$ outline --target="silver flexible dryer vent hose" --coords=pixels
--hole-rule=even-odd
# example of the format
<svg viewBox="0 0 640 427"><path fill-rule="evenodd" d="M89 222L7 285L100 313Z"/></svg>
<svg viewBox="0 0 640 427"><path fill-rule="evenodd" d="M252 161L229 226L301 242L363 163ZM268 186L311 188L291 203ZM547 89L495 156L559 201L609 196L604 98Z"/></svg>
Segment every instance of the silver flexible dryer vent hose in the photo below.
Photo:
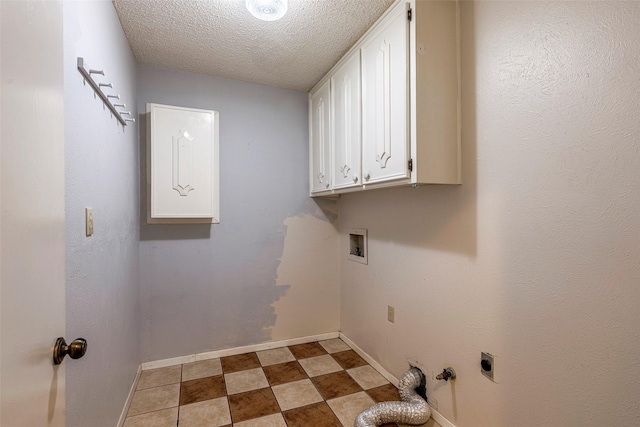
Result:
<svg viewBox="0 0 640 427"><path fill-rule="evenodd" d="M395 422L404 424L417 425L426 423L430 417L430 408L425 400L416 393L416 388L420 386L424 377L422 373L418 368L412 367L402 377L399 382L399 391L402 401L378 403L360 413L356 419L354 425L356 427L376 427L382 424Z"/></svg>

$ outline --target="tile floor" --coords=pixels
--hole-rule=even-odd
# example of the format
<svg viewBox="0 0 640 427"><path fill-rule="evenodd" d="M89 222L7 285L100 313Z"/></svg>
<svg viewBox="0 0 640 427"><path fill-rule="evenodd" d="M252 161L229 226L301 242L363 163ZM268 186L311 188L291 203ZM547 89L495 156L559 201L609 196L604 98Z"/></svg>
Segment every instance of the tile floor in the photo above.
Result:
<svg viewBox="0 0 640 427"><path fill-rule="evenodd" d="M224 427L341 427L352 427L356 416L364 409L378 402L400 399L397 389L340 339L322 341L156 369L142 372L123 427ZM424 427L441 427L431 419ZM396 424L384 424L388 427Z"/></svg>

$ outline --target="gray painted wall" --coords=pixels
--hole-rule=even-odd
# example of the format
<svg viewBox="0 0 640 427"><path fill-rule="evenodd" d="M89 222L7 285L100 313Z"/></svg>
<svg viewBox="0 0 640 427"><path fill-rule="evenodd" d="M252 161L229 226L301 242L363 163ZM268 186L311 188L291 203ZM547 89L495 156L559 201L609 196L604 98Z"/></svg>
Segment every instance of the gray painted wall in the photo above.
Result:
<svg viewBox="0 0 640 427"><path fill-rule="evenodd" d="M64 27L66 231L66 294L67 312L66 339L70 340L80 336L88 339L88 351L84 359L66 362L67 402L67 427L112 427L116 425L139 364L139 291L138 166L137 125L123 129L83 80L76 67L76 56L83 56L92 68L104 69L107 81L113 83L115 92L135 112L135 62L110 0L97 2L64 2ZM95 234L91 237L85 237L84 207L94 208Z"/></svg>
<svg viewBox="0 0 640 427"><path fill-rule="evenodd" d="M146 157L146 102L214 110L220 112L220 191L221 223L213 225L146 225L146 162L141 161L141 239L140 248L142 336L142 362L156 360L207 351L338 330L339 322L339 285L334 256L338 241L337 230L322 210L308 196L308 142L307 93L194 74L140 66L138 74L138 108L141 133L141 160ZM315 256L314 266L330 273L298 275L301 264ZM286 245L291 256L283 257Z"/></svg>

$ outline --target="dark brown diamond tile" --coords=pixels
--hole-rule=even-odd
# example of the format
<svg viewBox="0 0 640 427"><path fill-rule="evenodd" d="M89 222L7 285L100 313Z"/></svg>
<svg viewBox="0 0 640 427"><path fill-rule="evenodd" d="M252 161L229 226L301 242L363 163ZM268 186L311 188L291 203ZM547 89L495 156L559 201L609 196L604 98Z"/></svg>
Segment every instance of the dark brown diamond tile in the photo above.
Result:
<svg viewBox="0 0 640 427"><path fill-rule="evenodd" d="M307 378L308 377L306 373L298 362L294 361L281 364L273 365L264 367L263 370L271 386L274 386Z"/></svg>
<svg viewBox="0 0 640 427"><path fill-rule="evenodd" d="M235 423L268 415L280 412L280 408L274 395L270 387L257 390L251 391L234 395L228 396L232 421Z"/></svg>
<svg viewBox="0 0 640 427"><path fill-rule="evenodd" d="M290 350L297 359L309 358L312 357L327 354L327 352L319 343L315 342L311 343L297 345L288 347Z"/></svg>
<svg viewBox="0 0 640 427"><path fill-rule="evenodd" d="M397 388L390 384L381 386L366 391L370 396L376 403L388 401L400 401L401 399Z"/></svg>
<svg viewBox="0 0 640 427"><path fill-rule="evenodd" d="M180 392L180 405L184 405L225 396L226 392L225 384L223 376L216 376L184 382L181 383Z"/></svg>
<svg viewBox="0 0 640 427"><path fill-rule="evenodd" d="M342 427L342 425L328 405L324 402L318 403L290 410L282 413L285 419L288 427Z"/></svg>
<svg viewBox="0 0 640 427"><path fill-rule="evenodd" d="M361 366L367 365L367 362L354 351L352 350L345 351L332 354L332 356L344 370L355 368Z"/></svg>
<svg viewBox="0 0 640 427"><path fill-rule="evenodd" d="M259 360L255 352L251 352L253 353L248 353L239 355L224 357L221 358L222 367L225 374L261 367Z"/></svg>
<svg viewBox="0 0 640 427"><path fill-rule="evenodd" d="M351 377L348 373L344 371L333 373L311 378L311 380L324 399L327 400L362 391L362 389Z"/></svg>

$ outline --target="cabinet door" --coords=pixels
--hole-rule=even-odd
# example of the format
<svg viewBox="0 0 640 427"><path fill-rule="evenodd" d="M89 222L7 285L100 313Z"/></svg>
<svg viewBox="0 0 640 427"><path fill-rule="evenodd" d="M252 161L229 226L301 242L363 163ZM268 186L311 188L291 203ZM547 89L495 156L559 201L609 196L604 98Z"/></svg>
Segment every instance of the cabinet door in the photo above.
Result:
<svg viewBox="0 0 640 427"><path fill-rule="evenodd" d="M219 223L218 146L218 115L216 111L194 109L156 104L146 104L150 122L149 172L150 192L150 209L149 222L160 222L164 219L209 219L208 222Z"/></svg>
<svg viewBox="0 0 640 427"><path fill-rule="evenodd" d="M363 127L363 184L409 178L408 162L409 158L408 117L408 72L409 68L408 47L408 22L405 3L400 3L392 13L388 15L380 27L362 47Z"/></svg>
<svg viewBox="0 0 640 427"><path fill-rule="evenodd" d="M358 50L331 78L332 96L333 128L333 163L332 167L334 188L341 188L357 186L361 185L361 127L360 54Z"/></svg>
<svg viewBox="0 0 640 427"><path fill-rule="evenodd" d="M331 186L330 177L331 141L330 92L330 81L327 81L318 91L311 95L310 102L310 126L311 136L310 140L311 146L311 193L316 193L330 190Z"/></svg>

